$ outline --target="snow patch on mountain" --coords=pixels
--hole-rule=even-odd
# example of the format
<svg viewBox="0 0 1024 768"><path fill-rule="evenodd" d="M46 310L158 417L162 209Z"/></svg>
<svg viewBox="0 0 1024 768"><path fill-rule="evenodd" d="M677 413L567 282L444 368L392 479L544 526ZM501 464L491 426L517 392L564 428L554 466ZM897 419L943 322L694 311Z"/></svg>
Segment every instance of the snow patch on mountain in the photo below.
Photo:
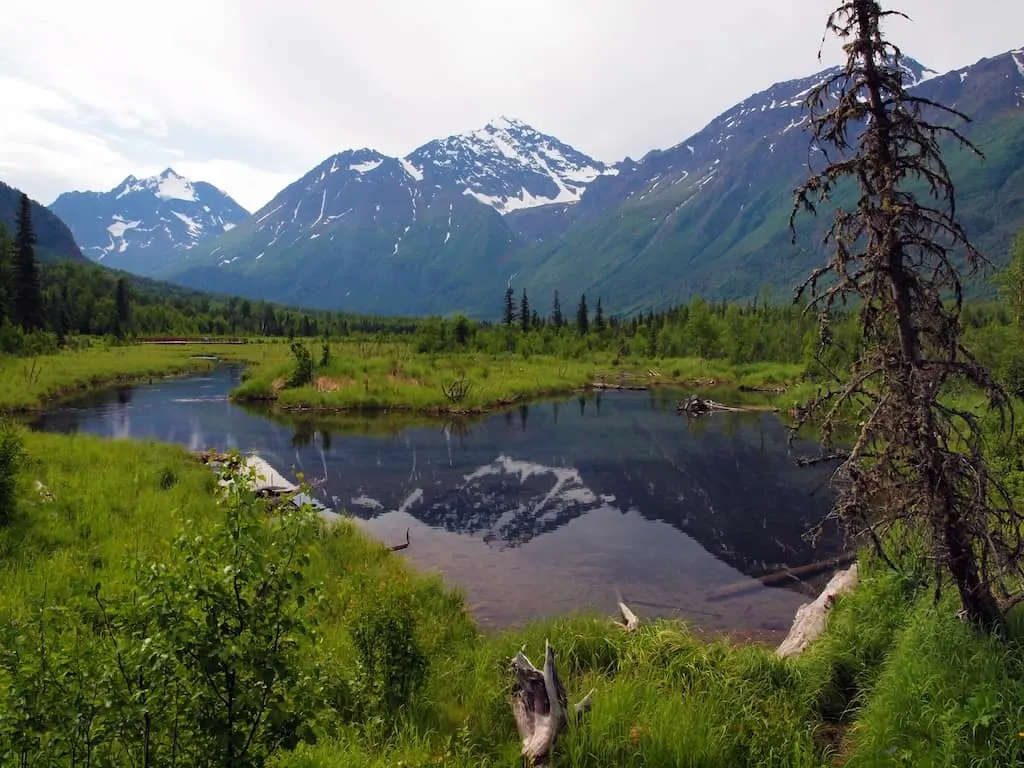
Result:
<svg viewBox="0 0 1024 768"><path fill-rule="evenodd" d="M349 165L349 170L355 171L355 172L360 174L367 173L379 167L383 163L383 159L377 159L353 164Z"/></svg>
<svg viewBox="0 0 1024 768"><path fill-rule="evenodd" d="M424 177L422 170L416 166L406 158L401 158L400 163L407 174L416 181L422 181Z"/></svg>
<svg viewBox="0 0 1024 768"><path fill-rule="evenodd" d="M1024 78L1024 48L1010 51L1010 54L1018 71L1022 78Z"/></svg>
<svg viewBox="0 0 1024 768"><path fill-rule="evenodd" d="M175 200L196 201L196 196L191 182L175 173L173 169L167 168L159 178L156 187L156 196L164 200Z"/></svg>

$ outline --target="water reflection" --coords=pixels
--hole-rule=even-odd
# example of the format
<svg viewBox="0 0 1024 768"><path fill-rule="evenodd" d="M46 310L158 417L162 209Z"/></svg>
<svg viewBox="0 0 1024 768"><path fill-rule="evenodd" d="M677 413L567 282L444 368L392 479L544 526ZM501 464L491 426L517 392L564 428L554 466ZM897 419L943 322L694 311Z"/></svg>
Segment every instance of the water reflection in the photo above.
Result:
<svg viewBox="0 0 1024 768"><path fill-rule="evenodd" d="M833 532L813 547L802 536L826 513L831 500L822 489L829 468L795 469L790 461L785 427L771 414L725 413L694 420L674 413L674 394L662 391L600 393L576 397L578 408L561 408L566 403L525 404L487 418L446 420L385 416L286 414L240 408L226 399L237 373L216 371L209 375L93 395L43 415L35 426L51 431L85 431L117 437L151 437L181 443L194 450L211 447L256 450L282 471L300 471L315 482L315 495L330 507L348 510L385 538L416 524L421 533L407 555L430 567L438 567L489 605L484 611L499 621L539 613L537 604L506 605L509 585L520 582L551 603L551 610L604 604L609 582L630 586L653 602L688 604L688 616L708 611L701 598L710 587L787 565L800 565L832 554L839 545ZM766 621L758 612L776 605L769 621L788 616L801 596L747 604L741 626ZM735 624L734 606L716 606L724 623Z"/></svg>

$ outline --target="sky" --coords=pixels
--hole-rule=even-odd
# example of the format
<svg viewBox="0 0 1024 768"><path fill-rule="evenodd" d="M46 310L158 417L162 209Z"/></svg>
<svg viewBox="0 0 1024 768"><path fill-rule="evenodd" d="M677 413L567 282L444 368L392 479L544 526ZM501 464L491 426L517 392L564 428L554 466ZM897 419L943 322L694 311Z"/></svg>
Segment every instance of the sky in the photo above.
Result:
<svg viewBox="0 0 1024 768"><path fill-rule="evenodd" d="M826 18L838 0L719 0L699 3L676 0L194 0L35 0L11 6L0 17L0 179L48 205L63 190L109 190L130 174L147 177L169 167L190 178L215 184L253 212L329 154L365 146L400 157L429 140L478 128L499 115L517 118L609 163L679 143L734 104L778 81L808 75L840 60L839 45L830 40L817 60ZM1024 2L1017 0L904 0L898 7L914 20L889 24L888 38L926 65L942 73L1024 45Z"/></svg>

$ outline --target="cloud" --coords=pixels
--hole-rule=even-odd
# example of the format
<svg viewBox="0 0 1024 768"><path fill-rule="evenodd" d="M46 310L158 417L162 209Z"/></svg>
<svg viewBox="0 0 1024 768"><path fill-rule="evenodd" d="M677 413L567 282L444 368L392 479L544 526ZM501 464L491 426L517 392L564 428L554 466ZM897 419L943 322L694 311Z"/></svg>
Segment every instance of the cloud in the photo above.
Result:
<svg viewBox="0 0 1024 768"><path fill-rule="evenodd" d="M0 104L0 177L45 201L70 188L111 188L125 176L172 165L180 172L216 184L253 210L329 154L351 147L371 146L389 154L404 154L432 138L474 128L497 114L515 115L605 161L680 142L729 106L778 80L804 75L823 66L816 57L825 19L835 0L724 0L711 4L680 3L675 0L522 0L513 4L491 0L326 2L316 0L180 0L172 5L120 0L37 0L0 15ZM944 71L1024 43L1024 4L992 1L968 6L957 0L907 0L900 5L916 22L892 24L892 38L929 66ZM832 42L824 49L825 64L836 60L838 46Z"/></svg>

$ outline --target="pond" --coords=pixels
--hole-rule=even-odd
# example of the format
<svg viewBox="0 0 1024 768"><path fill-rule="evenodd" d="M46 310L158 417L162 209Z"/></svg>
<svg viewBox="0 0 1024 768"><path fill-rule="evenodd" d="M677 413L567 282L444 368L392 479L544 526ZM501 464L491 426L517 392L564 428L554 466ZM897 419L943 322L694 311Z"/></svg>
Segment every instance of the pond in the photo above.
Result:
<svg viewBox="0 0 1024 768"><path fill-rule="evenodd" d="M831 503L828 467L795 468L793 452L814 452L811 445L788 447L786 426L772 413L720 413L691 420L675 413L676 392L603 392L522 406L471 421L384 416L281 414L238 406L227 399L241 372L234 368L218 368L209 373L93 393L50 410L35 420L34 428L57 432L86 432L114 438L152 438L196 449L255 451L288 477L302 471L326 506L352 514L369 533L389 543L404 541L408 529L412 546L400 553L421 570L440 570L448 583L461 589L482 627L510 626L537 617L583 610L613 614L620 594L640 616L668 615L682 618L703 630L757 635L787 630L795 611L821 582L764 588L753 578L776 570L816 562L840 551L834 530L812 545L804 535L826 515Z"/></svg>

